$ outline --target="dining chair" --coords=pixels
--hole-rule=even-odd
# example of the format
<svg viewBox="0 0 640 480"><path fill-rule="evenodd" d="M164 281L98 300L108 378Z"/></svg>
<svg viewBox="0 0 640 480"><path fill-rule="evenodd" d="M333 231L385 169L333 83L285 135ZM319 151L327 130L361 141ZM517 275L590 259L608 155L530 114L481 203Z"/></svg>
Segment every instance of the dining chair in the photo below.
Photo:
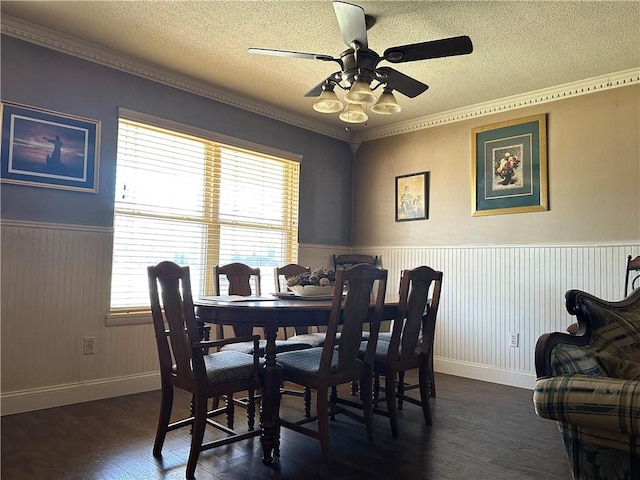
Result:
<svg viewBox="0 0 640 480"><path fill-rule="evenodd" d="M218 296L222 295L222 284L227 283L226 294L244 296L261 295L261 282L260 269L257 267L251 267L242 263L235 262L224 265L214 265L213 276L214 295ZM234 326L234 333L237 335L251 333L250 326L244 332L240 326ZM223 338L222 325L216 325L216 334L217 338Z"/></svg>
<svg viewBox="0 0 640 480"><path fill-rule="evenodd" d="M287 282L291 279L299 275L306 273L310 273L311 271L310 267L292 263L283 266L275 267L274 270L274 285L276 293L287 293L288 291ZM306 334L310 332L307 326L303 327L294 327L294 335L301 334ZM284 332L284 338L288 339L290 338L288 330L285 327ZM318 346L320 345L314 344L311 346Z"/></svg>
<svg viewBox="0 0 640 480"><path fill-rule="evenodd" d="M373 367L374 378L385 377L384 398L378 401L386 401L386 409L378 408L377 401L373 412L389 417L393 437L398 438L398 409L402 407L402 400L421 406L426 424L432 425L429 385L433 342L441 289L443 273L426 266L421 266L410 270L402 270L401 277L399 303L390 341L377 341ZM404 383L404 372L418 368L418 385L420 396L419 400L406 394L407 389ZM336 402L355 407L361 406L353 400L338 398ZM368 346L364 341L360 348L360 356L365 357ZM374 399L378 392L374 390Z"/></svg>
<svg viewBox="0 0 640 480"><path fill-rule="evenodd" d="M434 369L433 360L433 343L434 339L431 339L432 344L430 349L428 370L429 374L428 388L430 397L435 398L436 396L436 390ZM384 341L390 343L393 330L394 321L391 321L390 331L386 332L380 332L378 336L378 342ZM399 373L401 383L404 390L408 390L416 388L419 388L419 384L414 383L410 384L404 383L404 373ZM374 376L374 390L378 382L378 376ZM399 408L402 408L402 397L399 400ZM431 303L431 298L429 298L427 303Z"/></svg>
<svg viewBox="0 0 640 480"><path fill-rule="evenodd" d="M295 334L292 336L285 335L288 341L300 342L308 344L312 347L321 347L324 343L326 336L325 332L320 332L318 326L309 327L305 325L300 327L295 327ZM310 267L306 267L298 264L288 264L274 269L274 278L276 291L281 292L286 291L286 283L288 280L304 273L308 273L311 271Z"/></svg>
<svg viewBox="0 0 640 480"><path fill-rule="evenodd" d="M223 292L222 285L227 284L227 294L242 296L261 295L261 279L259 267L251 267L243 263L236 262L230 264L214 266L214 292L218 297ZM220 351L233 351L245 354L254 354L256 345L252 342L235 342L221 347ZM306 343L283 340L276 340L276 353L306 349L312 347ZM254 327L242 325L233 325L233 332L236 337L251 335ZM227 403L234 403L245 408L249 407L247 398L232 398L232 402L227 397ZM265 357L266 339L260 339L258 343L258 356ZM224 338L224 332L223 325L216 324L216 338ZM213 402L214 408L218 406L220 400L216 398ZM256 400L261 401L261 396L258 392Z"/></svg>
<svg viewBox="0 0 640 480"><path fill-rule="evenodd" d="M221 266L217 264L214 268L214 294L220 296L222 291L221 284L228 283L227 294L231 295L248 296L261 294L261 280L259 267L251 267L245 264L236 262ZM282 340L276 340L276 353L280 352L310 348L307 343ZM228 344L221 350L233 350L245 353L252 354L254 346L251 342ZM249 326L240 326L234 325L234 334L237 336L244 336L252 334L253 327ZM262 339L259 342L259 355L264 356L266 344L266 340ZM224 338L223 325L216 325L216 334L217 338Z"/></svg>
<svg viewBox="0 0 640 480"><path fill-rule="evenodd" d="M186 469L186 478L193 478L199 456L202 451L259 435L261 430L254 430L255 416L254 390L260 388L259 361L258 354L248 355L232 351L221 351L206 353L211 349L237 342L253 341L257 353L258 336L242 337L224 340L200 340L192 299L189 267L181 267L172 262L166 261L148 267L149 292L153 322L159 358L161 382L161 403L156 435L153 448L153 456L160 457L167 432L191 425L191 444ZM245 390L248 396L248 430L243 432L233 430L233 402L227 402L227 406L208 411L208 399L229 396ZM192 393L192 415L187 418L170 422L175 388ZM225 437L203 443L206 424L226 433ZM214 417L227 413L227 426L217 422Z"/></svg>
<svg viewBox="0 0 640 480"><path fill-rule="evenodd" d="M341 254L339 255L333 255L333 259L334 269L336 271L341 268L348 268L359 263L366 263L371 264L375 266L378 264L378 256L373 256L366 254Z"/></svg>
<svg viewBox="0 0 640 480"><path fill-rule="evenodd" d="M373 444L372 363L374 358L377 336L383 312L387 278L387 271L377 268L370 264L359 264L352 267L337 271L331 311L326 334L326 340L323 346L304 350L284 353L278 356L278 362L282 367L282 379L309 388L316 391L316 413L314 417L291 421L281 418L281 425L319 440L323 457L327 461L331 460L329 440L329 417L341 412L365 424L369 442ZM329 399L329 389L359 380L363 394L363 416L334 402L334 394ZM361 342L364 321L370 321L370 332L367 351L362 358L358 357ZM342 334L336 346L335 339L339 323L342 323ZM317 422L317 430L303 425L313 421ZM343 296L343 287L348 284L348 289ZM373 300L373 314L369 310Z"/></svg>
<svg viewBox="0 0 640 480"><path fill-rule="evenodd" d="M630 254L627 259L627 264L625 274L625 290L624 294L625 298L634 290L640 287L640 255L632 259L632 257ZM634 276L633 277L630 282L630 277Z"/></svg>
<svg viewBox="0 0 640 480"><path fill-rule="evenodd" d="M342 254L338 255L333 255L333 260L334 270L343 269L362 263L370 264L376 266L378 263L378 256L374 256L366 254ZM358 382L354 381L352 384L351 392L353 396L358 396L359 390ZM368 331L363 331L363 339L366 339L368 335Z"/></svg>
<svg viewBox="0 0 640 480"><path fill-rule="evenodd" d="M274 281L275 291L279 293L286 292L286 282L291 278L311 271L310 267L297 264L288 264L283 266L274 268ZM309 327L295 327L295 335L289 336L286 328L283 328L284 332L284 337L287 341L307 343L311 349L311 347L321 346L324 341L325 333L309 332ZM280 393L303 397L306 418L310 418L311 396L311 389L305 388L301 391L283 387Z"/></svg>

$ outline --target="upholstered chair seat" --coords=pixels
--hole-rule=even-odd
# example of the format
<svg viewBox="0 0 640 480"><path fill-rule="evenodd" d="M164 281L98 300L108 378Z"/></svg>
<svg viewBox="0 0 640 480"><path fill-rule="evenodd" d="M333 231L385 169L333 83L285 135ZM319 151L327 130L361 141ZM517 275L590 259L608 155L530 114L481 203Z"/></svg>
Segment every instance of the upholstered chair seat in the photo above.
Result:
<svg viewBox="0 0 640 480"><path fill-rule="evenodd" d="M320 347L324 344L326 337L326 333L322 332L317 332L313 333L308 333L298 334L288 338L287 340L293 342L300 342L305 343L313 347ZM335 342L337 343L340 338L340 332L336 332Z"/></svg>
<svg viewBox="0 0 640 480"><path fill-rule="evenodd" d="M276 340L276 353L280 353L298 350L303 350L313 347L309 343L301 341ZM229 344L221 348L221 351L233 351L245 354L253 354L254 347L252 342L242 342L244 343ZM259 348L258 352L259 356L264 357L266 345L266 340L259 340Z"/></svg>

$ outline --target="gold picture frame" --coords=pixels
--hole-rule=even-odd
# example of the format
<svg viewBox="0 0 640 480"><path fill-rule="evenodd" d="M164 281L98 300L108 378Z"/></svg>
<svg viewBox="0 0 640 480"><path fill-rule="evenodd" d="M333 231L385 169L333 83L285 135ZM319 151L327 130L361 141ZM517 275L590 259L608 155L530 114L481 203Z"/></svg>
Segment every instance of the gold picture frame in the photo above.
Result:
<svg viewBox="0 0 640 480"><path fill-rule="evenodd" d="M481 216L545 211L548 209L547 158L546 114L542 114L474 128L472 130L472 216Z"/></svg>

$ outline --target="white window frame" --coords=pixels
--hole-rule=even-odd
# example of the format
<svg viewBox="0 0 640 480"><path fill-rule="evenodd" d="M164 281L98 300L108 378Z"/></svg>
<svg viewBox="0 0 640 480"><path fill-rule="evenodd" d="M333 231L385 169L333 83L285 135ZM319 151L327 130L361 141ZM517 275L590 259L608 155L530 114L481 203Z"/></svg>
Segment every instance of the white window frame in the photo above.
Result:
<svg viewBox="0 0 640 480"><path fill-rule="evenodd" d="M216 143L223 147L240 148L255 154L275 157L300 163L302 159L300 155L198 128L172 121L122 108L119 108L119 120L125 120L163 129L180 134L187 135ZM141 308L111 308L106 318L107 326L146 324L152 321L149 307ZM297 241L298 225L298 214L296 210L295 215L288 215L287 223L279 229L285 231L286 243L286 263L293 263L297 262L298 245ZM220 245L209 245L204 263L204 289L206 293L212 289L212 277L211 272L218 259ZM217 229L226 224L253 227L249 222L245 225L235 219L228 220L216 219ZM263 289L268 290L269 285L265 284L265 278L269 279L272 272L266 270L262 276ZM114 209L114 225L116 216L124 213ZM294 205L297 208L297 198ZM213 199L214 205L217 200Z"/></svg>

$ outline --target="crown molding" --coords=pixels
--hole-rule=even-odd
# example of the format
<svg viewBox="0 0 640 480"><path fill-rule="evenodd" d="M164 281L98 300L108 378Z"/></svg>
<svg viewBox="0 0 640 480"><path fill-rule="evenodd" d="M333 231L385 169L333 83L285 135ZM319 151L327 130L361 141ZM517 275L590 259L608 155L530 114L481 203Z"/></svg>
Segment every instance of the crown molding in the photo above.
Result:
<svg viewBox="0 0 640 480"><path fill-rule="evenodd" d="M176 88L295 126L348 142L351 138L351 133L342 128L332 126L294 115L273 105L261 102L254 98L247 98L213 85L144 62L138 59L122 55L98 45L92 44L47 28L6 15L1 16L1 33L83 59Z"/></svg>
<svg viewBox="0 0 640 480"><path fill-rule="evenodd" d="M640 83L640 67L556 86L455 109L381 127L357 131L351 131L310 120L253 98L242 97L237 94L171 71L154 66L137 59L121 55L107 49L7 15L2 15L1 32L13 37L87 60L198 95L295 126L347 142L355 154L362 142L424 129L516 109L629 85Z"/></svg>
<svg viewBox="0 0 640 480"><path fill-rule="evenodd" d="M361 142L424 129L446 124L497 113L531 106L596 92L640 83L640 67L560 85L464 107L439 113L400 123L359 132Z"/></svg>

